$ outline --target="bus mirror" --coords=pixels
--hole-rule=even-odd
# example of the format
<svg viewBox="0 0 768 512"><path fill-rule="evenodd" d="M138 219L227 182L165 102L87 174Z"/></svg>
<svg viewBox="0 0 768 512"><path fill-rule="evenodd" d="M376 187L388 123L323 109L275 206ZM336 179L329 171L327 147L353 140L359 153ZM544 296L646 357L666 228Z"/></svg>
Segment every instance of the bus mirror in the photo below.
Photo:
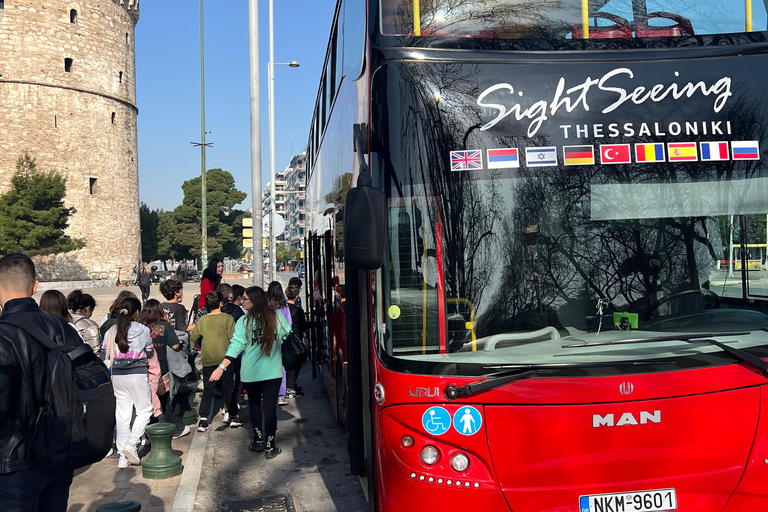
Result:
<svg viewBox="0 0 768 512"><path fill-rule="evenodd" d="M383 191L367 186L359 186L349 190L346 195L344 215L344 250L346 262L361 270L374 270L380 268L384 263L384 259L387 233L386 228L386 199Z"/></svg>

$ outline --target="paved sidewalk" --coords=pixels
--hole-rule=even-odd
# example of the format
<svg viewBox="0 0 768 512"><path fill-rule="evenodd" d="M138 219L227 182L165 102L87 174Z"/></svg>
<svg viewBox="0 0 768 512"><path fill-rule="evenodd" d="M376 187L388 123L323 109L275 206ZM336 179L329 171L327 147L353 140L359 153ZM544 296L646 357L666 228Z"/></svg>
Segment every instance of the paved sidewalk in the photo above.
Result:
<svg viewBox="0 0 768 512"><path fill-rule="evenodd" d="M160 480L143 479L140 466L131 466L125 469L117 469L118 457L112 456L83 470L77 471L70 492L68 512L94 512L104 504L122 500L138 501L142 506L142 512L166 512L171 510L181 476ZM195 431L190 435L171 441L174 452L182 457L182 464L186 464L186 459Z"/></svg>
<svg viewBox="0 0 768 512"><path fill-rule="evenodd" d="M347 446L344 430L337 426L319 374L316 380L311 381L311 367L306 364L298 380L305 393L304 397L288 400L289 404L278 411L277 442L283 453L268 461L263 454L248 452L248 444L252 436L247 407L241 408L241 417L245 422L243 427L232 429L221 424L221 416L217 416L208 432L209 438L194 508L195 512L225 511L290 510L286 508L266 505L261 499L289 495L296 512L366 512L368 507L357 478L350 474Z"/></svg>

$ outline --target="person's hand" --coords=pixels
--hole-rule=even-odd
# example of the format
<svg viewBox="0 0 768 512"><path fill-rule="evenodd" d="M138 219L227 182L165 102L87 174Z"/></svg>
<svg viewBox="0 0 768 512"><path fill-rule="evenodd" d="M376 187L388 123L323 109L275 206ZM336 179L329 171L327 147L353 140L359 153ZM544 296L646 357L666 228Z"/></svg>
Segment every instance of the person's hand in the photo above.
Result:
<svg viewBox="0 0 768 512"><path fill-rule="evenodd" d="M212 374L211 375L209 379L210 382L215 382L219 380L222 376L224 371L220 368L216 368Z"/></svg>

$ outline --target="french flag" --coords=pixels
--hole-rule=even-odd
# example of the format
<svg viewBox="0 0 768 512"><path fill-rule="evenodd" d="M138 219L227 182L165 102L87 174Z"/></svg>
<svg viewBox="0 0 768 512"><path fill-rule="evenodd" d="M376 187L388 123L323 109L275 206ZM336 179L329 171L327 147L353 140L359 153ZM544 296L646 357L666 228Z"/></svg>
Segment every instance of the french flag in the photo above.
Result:
<svg viewBox="0 0 768 512"><path fill-rule="evenodd" d="M759 141L733 141L731 144L733 160L759 160Z"/></svg>
<svg viewBox="0 0 768 512"><path fill-rule="evenodd" d="M700 142L701 154L701 161L716 161L729 160L728 142Z"/></svg>
<svg viewBox="0 0 768 512"><path fill-rule="evenodd" d="M519 157L517 148L507 148L503 149L487 149L488 163L488 168L492 169L515 168L519 168Z"/></svg>

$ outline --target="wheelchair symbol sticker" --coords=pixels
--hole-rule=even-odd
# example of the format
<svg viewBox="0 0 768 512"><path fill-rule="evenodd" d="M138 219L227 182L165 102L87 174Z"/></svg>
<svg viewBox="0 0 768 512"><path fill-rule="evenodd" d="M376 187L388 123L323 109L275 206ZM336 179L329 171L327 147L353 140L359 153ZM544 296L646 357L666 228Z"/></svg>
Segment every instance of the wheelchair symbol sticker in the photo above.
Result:
<svg viewBox="0 0 768 512"><path fill-rule="evenodd" d="M463 435L472 435L478 432L482 425L482 416L476 408L469 406L462 406L454 413L453 420L453 425L457 432Z"/></svg>
<svg viewBox="0 0 768 512"><path fill-rule="evenodd" d="M422 417L422 424L427 433L438 436L445 434L449 430L451 423L451 417L449 412L444 408L437 406L433 406L425 411Z"/></svg>

